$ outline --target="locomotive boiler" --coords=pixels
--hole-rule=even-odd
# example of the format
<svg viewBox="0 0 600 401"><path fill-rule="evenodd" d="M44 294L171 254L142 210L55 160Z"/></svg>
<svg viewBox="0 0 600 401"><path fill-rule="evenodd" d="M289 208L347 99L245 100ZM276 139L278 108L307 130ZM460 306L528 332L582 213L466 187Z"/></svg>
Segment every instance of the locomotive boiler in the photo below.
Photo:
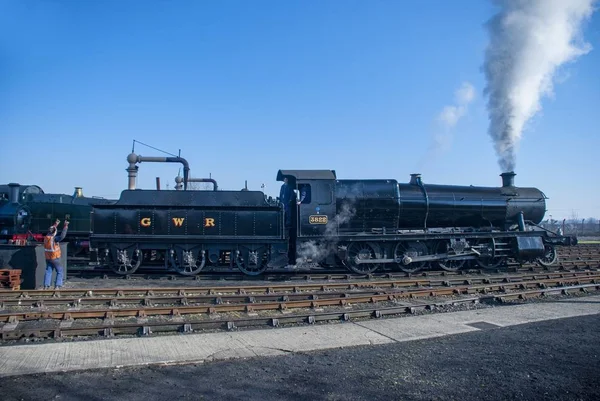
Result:
<svg viewBox="0 0 600 401"><path fill-rule="evenodd" d="M354 204L355 211L345 226L349 229L396 229L403 230L444 228L457 227L479 229L505 229L517 224L523 231L525 218L534 224L539 224L543 219L546 207L545 202L546 196L536 188L518 188L514 186L514 171L501 174L504 184L500 187L485 187L423 184L420 174L411 174L410 183L399 183L395 180L337 180L335 187L337 214L342 213L342 204Z"/></svg>

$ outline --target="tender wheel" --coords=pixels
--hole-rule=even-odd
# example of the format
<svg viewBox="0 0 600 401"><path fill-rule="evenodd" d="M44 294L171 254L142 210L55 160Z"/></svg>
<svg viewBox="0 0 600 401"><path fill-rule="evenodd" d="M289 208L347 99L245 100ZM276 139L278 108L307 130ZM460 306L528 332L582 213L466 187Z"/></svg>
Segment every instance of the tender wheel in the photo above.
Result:
<svg viewBox="0 0 600 401"><path fill-rule="evenodd" d="M552 245L545 245L545 253L543 257L537 259L538 263L543 266L546 267L550 266L554 264L558 261L558 255L554 246Z"/></svg>
<svg viewBox="0 0 600 401"><path fill-rule="evenodd" d="M116 274L123 275L133 274L138 269L141 264L142 258L142 252L134 246L124 249L119 249L113 246L110 252L112 256L111 264L111 268Z"/></svg>
<svg viewBox="0 0 600 401"><path fill-rule="evenodd" d="M410 257L422 256L428 254L428 250L426 244L419 242L403 243L401 242L396 245L394 252L394 259L401 259L405 256ZM410 264L406 265L402 263L397 263L396 266L402 271L409 273L415 273L428 266L428 262L411 262Z"/></svg>
<svg viewBox="0 0 600 401"><path fill-rule="evenodd" d="M466 260L447 259L445 260L441 260L436 262L437 265L444 270L454 272L460 270L465 264ZM434 253L438 254L439 253L447 253L450 249L448 241L439 241L436 246Z"/></svg>
<svg viewBox="0 0 600 401"><path fill-rule="evenodd" d="M254 250L244 247L243 247L238 251L236 252L235 261L238 268L246 275L255 276L262 274L267 268L268 256L265 248L264 247Z"/></svg>
<svg viewBox="0 0 600 401"><path fill-rule="evenodd" d="M172 267L180 274L186 276L192 276L198 274L204 267L206 263L206 256L204 250L199 250L198 248L190 250L186 250L177 246L176 248L170 251L170 256L169 260Z"/></svg>
<svg viewBox="0 0 600 401"><path fill-rule="evenodd" d="M354 242L348 246L346 257L344 261L345 266L352 271L358 274L368 274L373 272L379 268L382 264L368 263L360 263L361 261L365 261L371 259L376 259L377 255L372 246L366 243Z"/></svg>

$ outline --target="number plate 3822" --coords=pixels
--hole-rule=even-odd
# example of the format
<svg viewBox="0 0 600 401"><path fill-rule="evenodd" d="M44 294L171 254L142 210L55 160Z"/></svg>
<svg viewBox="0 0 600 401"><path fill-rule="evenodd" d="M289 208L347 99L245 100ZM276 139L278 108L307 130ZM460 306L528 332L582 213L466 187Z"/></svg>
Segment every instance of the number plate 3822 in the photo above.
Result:
<svg viewBox="0 0 600 401"><path fill-rule="evenodd" d="M310 215L309 218L309 223L312 224L326 224L328 223L328 219L327 215Z"/></svg>

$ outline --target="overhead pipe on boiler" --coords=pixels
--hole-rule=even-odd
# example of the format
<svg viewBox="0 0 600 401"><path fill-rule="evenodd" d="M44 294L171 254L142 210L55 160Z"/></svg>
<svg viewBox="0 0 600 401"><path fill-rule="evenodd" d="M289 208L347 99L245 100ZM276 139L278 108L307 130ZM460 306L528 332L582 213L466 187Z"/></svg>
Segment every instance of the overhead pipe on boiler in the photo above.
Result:
<svg viewBox="0 0 600 401"><path fill-rule="evenodd" d="M209 182L213 184L213 191L217 191L218 189L217 181L215 179L209 178L194 178L188 177L188 182ZM178 175L175 179L176 185L175 189L180 189L181 187L181 182L184 180L179 176Z"/></svg>
<svg viewBox="0 0 600 401"><path fill-rule="evenodd" d="M138 155L132 153L127 156L127 160L130 166L127 169L129 180L128 186L129 190L134 190L136 185L135 182L137 175L138 166L136 166L137 163L146 162L178 163L182 164L184 168L183 177L184 190L187 190L187 186L190 168L189 167L189 163L184 158L180 157L146 157Z"/></svg>

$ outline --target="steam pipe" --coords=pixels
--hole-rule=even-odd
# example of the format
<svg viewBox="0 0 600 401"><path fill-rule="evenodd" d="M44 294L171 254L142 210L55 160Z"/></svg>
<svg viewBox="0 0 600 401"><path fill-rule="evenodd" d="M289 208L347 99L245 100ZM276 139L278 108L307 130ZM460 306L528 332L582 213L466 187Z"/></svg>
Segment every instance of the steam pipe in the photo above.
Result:
<svg viewBox="0 0 600 401"><path fill-rule="evenodd" d="M517 217L519 230L521 231L525 231L525 224L524 215L523 211L520 211Z"/></svg>
<svg viewBox="0 0 600 401"><path fill-rule="evenodd" d="M417 173L412 173L414 174L410 174L411 178L409 184L419 186L424 196L425 204L425 208L426 208L424 221L423 223L424 229L427 229L427 223L429 211L429 199L427 191L423 184L421 177L421 174Z"/></svg>
<svg viewBox="0 0 600 401"><path fill-rule="evenodd" d="M214 188L212 189L217 192L218 186L216 180L215 180L211 178L194 178L188 177L188 182L209 182L213 183ZM177 176L175 179L176 184L176 189L179 189L182 181L181 177Z"/></svg>
<svg viewBox="0 0 600 401"><path fill-rule="evenodd" d="M127 160L129 164L129 166L126 171L128 172L129 182L129 189L134 191L135 187L135 180L137 176L137 171L138 167L135 163L148 162L176 163L181 163L184 168L184 175L183 180L184 186L184 190L187 190L187 186L189 174L189 163L184 158L178 157L146 157L138 155L132 153L127 156Z"/></svg>

